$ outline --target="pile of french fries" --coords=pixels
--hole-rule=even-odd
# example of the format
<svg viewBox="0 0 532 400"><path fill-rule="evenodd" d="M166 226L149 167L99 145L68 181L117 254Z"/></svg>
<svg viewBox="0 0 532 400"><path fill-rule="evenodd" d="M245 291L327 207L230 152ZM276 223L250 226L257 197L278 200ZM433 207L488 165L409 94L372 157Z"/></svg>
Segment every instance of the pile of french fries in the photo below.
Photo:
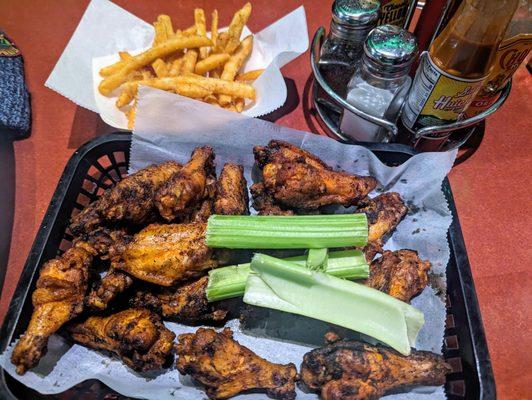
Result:
<svg viewBox="0 0 532 400"><path fill-rule="evenodd" d="M121 90L115 105L127 115L129 129L133 129L135 117L138 87L144 85L168 91L219 106L232 111L241 112L244 108L246 99L255 100L256 94L250 83L259 77L263 70L255 70L240 74L240 70L252 51L253 45L252 34L240 40L243 28L251 14L251 4L247 3L235 13L227 32L218 32L218 12L214 9L211 20L211 34L208 38L204 9L198 8L194 10L194 25L183 30L174 30L169 15L159 15L154 25L155 35L152 46L147 50L135 56L125 52L118 53L121 60L98 71L103 78L98 88L101 95L110 96L116 89Z"/></svg>

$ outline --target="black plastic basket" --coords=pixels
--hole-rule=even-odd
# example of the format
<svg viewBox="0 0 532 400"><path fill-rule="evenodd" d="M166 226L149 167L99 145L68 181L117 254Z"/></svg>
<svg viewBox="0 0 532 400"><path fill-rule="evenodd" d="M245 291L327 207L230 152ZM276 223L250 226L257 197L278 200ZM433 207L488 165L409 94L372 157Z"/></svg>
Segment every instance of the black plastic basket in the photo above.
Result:
<svg viewBox="0 0 532 400"><path fill-rule="evenodd" d="M129 158L131 135L127 133L117 133L96 138L76 151L69 161L55 191L23 270L0 333L0 351L4 351L8 345L26 329L32 311L31 294L35 287L39 269L42 264L70 247L72 238L67 228L70 217L96 198L106 189L112 186L126 175ZM495 384L484 332L469 264L449 182L446 178L442 185L453 215L453 222L448 233L451 250L450 261L447 270L447 316L445 338L443 349L445 357L453 368L453 373L447 376L446 391L449 400L468 399L495 399ZM125 398L97 380L85 381L58 395L43 395L23 385L1 370L0 398L5 399L121 399ZM389 165L399 165L413 156L413 149L397 144L375 144L368 146L380 160Z"/></svg>

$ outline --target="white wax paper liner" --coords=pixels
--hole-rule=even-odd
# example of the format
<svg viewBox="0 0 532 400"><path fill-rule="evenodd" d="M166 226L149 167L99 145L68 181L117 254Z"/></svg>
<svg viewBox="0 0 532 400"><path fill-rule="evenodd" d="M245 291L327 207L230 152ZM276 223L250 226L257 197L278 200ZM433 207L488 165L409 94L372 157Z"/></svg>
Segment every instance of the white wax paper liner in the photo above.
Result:
<svg viewBox="0 0 532 400"><path fill-rule="evenodd" d="M98 93L97 86L102 79L97 71L102 67L118 61L118 51L129 51L134 55L151 45L154 34L152 26L107 0L92 0L71 39L45 84L48 87L58 92L79 105L98 113L107 124L120 129L127 129L127 121L124 114L114 106L117 96L116 90L109 98ZM244 114L255 117L269 113L282 106L287 96L287 90L280 68L307 50L309 42L304 6L301 6L254 35L254 43L253 52L242 70L267 69L253 84L257 93L257 101L247 104ZM243 37L251 33L246 27Z"/></svg>
<svg viewBox="0 0 532 400"><path fill-rule="evenodd" d="M433 265L433 272L441 275L443 282L450 252L446 237L452 218L441 187L442 181L452 166L456 153L426 153L415 156L399 167L387 167L364 147L341 144L331 139L287 128L220 109L213 110L207 105L151 88L141 88L137 124L133 137L130 162L130 172L169 159L186 162L195 146L210 145L215 149L218 172L225 162L238 162L244 165L248 184L253 182L250 172L254 163L252 149L254 145L265 145L272 138L286 140L312 152L337 169L359 174L371 174L381 183L377 191L397 191L413 209L399 225L385 247L391 250L406 248L417 250L422 258L430 260ZM100 380L123 395L151 399L205 399L204 391L187 377L180 376L174 368L161 373L143 376L132 371L117 360L78 345L70 346L56 334L51 340L49 351L37 368L18 377L9 359L11 347L0 358L0 364L16 379L42 393L58 393L83 380L94 378ZM236 319L226 324L234 329L236 339L260 355L274 362L293 362L299 367L304 353L322 342L322 335L328 328L327 324L287 314L271 312L268 317L256 321L256 328L242 328ZM446 307L430 286L411 303L425 314L425 324L417 339L416 348L441 353ZM445 399L443 388L418 388L408 393L390 396L385 398L406 400ZM176 333L194 332L197 328L172 323L165 324ZM267 396L259 394L237 395L238 399L261 399ZM298 399L316 399L316 395L298 390Z"/></svg>

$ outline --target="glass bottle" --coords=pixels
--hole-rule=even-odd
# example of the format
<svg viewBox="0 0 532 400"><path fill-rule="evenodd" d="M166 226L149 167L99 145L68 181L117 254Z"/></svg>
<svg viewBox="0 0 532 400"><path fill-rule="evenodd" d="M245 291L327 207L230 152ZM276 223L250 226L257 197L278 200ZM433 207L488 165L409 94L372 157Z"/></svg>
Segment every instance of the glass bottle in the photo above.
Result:
<svg viewBox="0 0 532 400"><path fill-rule="evenodd" d="M396 25L403 28L406 28L410 21L416 6L418 0L381 0L381 11L378 25L387 24Z"/></svg>
<svg viewBox="0 0 532 400"><path fill-rule="evenodd" d="M412 132L424 127L443 125L459 120L480 89L494 62L497 49L502 39L509 22L518 5L518 0L465 0L442 32L430 46L429 54L425 53L404 106L401 120L404 126ZM443 138L449 134L441 134Z"/></svg>
<svg viewBox="0 0 532 400"><path fill-rule="evenodd" d="M332 7L332 19L330 25L330 31L323 44L321 50L319 64L320 71L331 88L341 96L345 96L347 84L354 71L356 63L360 60L364 41L368 33L376 26L379 16L380 2L376 0L336 0Z"/></svg>
<svg viewBox="0 0 532 400"><path fill-rule="evenodd" d="M347 101L358 109L374 116L379 117L395 122L411 83L411 79L408 74L412 63L417 56L417 43L415 37L407 31L395 25L381 25L371 31L364 44L364 52L361 61L348 85ZM386 130L344 109L340 127L343 133L355 141L370 142L381 142L387 140Z"/></svg>
<svg viewBox="0 0 532 400"><path fill-rule="evenodd" d="M479 114L486 110L494 104L500 96L502 90L522 63L525 61L532 48L532 18L531 14L532 4L529 0L521 0L520 4L509 25L504 38L498 49L494 65L478 94L465 113L466 118L470 118Z"/></svg>

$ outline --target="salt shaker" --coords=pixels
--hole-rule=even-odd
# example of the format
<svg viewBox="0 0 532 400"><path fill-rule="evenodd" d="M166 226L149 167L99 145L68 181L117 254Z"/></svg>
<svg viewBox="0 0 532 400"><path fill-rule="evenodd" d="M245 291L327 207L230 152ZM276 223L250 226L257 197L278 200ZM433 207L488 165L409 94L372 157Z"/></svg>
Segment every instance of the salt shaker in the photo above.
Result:
<svg viewBox="0 0 532 400"><path fill-rule="evenodd" d="M325 79L334 90L341 95L345 95L347 84L354 71L356 63L360 60L364 41L368 33L375 27L379 17L380 2L376 0L336 0L332 7L332 17L329 33L324 42L321 49L319 64L320 69Z"/></svg>
<svg viewBox="0 0 532 400"><path fill-rule="evenodd" d="M347 92L347 101L358 109L374 116L382 118L392 122L396 121L401 108L411 84L411 79L408 75L412 63L417 55L417 42L415 37L407 31L394 25L381 25L371 31L364 44L362 59L348 85ZM388 141L386 130L344 109L340 125L341 131L347 136L356 141L367 142L379 142Z"/></svg>

